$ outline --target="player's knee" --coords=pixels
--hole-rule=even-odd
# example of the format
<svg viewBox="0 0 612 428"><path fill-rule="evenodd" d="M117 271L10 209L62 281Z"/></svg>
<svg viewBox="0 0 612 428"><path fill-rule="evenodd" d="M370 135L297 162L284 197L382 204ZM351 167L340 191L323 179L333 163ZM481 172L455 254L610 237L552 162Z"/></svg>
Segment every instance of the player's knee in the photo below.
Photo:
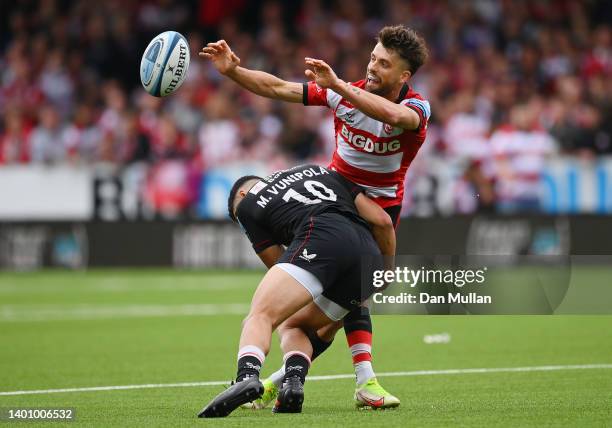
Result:
<svg viewBox="0 0 612 428"><path fill-rule="evenodd" d="M272 321L268 315L264 312L255 312L251 311L243 320L242 324L243 328L247 323L251 323L254 322L258 324L272 324Z"/></svg>
<svg viewBox="0 0 612 428"><path fill-rule="evenodd" d="M243 321L243 326L248 321L254 321L258 323L262 323L268 325L270 325L273 330L277 329L284 319L280 319L278 312L270 308L264 308L252 309L251 311Z"/></svg>
<svg viewBox="0 0 612 428"><path fill-rule="evenodd" d="M289 332L296 329L300 329L306 331L308 330L308 327L304 321L304 320L298 317L291 317L286 320L279 325L279 331Z"/></svg>
<svg viewBox="0 0 612 428"><path fill-rule="evenodd" d="M273 330L278 330L282 324L285 320L286 319L281 319L278 315L274 315L269 318L272 325Z"/></svg>
<svg viewBox="0 0 612 428"><path fill-rule="evenodd" d="M307 339L309 333L298 327L284 327L283 333L280 336L281 346L289 342L294 342L300 339Z"/></svg>
<svg viewBox="0 0 612 428"><path fill-rule="evenodd" d="M248 315L244 317L241 324L241 328L244 329L244 328L247 324L251 317L250 318L250 314L246 314Z"/></svg>
<svg viewBox="0 0 612 428"><path fill-rule="evenodd" d="M336 321L325 326L319 329L316 333L319 338L327 342L329 342L333 340L337 332L343 325L343 321Z"/></svg>
<svg viewBox="0 0 612 428"><path fill-rule="evenodd" d="M280 337L282 338L284 334L292 329L293 327L290 325L289 320L287 320L283 322L278 326L277 331Z"/></svg>

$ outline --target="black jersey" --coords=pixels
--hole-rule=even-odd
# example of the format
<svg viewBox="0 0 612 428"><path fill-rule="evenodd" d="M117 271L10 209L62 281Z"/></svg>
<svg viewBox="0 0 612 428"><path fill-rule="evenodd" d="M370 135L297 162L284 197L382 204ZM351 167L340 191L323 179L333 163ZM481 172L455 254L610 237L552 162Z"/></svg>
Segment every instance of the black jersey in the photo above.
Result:
<svg viewBox="0 0 612 428"><path fill-rule="evenodd" d="M347 180L336 172L317 165L303 165L277 172L256 183L239 204L236 213L238 221L253 245L254 250L258 253L274 244L285 245L290 244L300 226L311 217L326 212L334 212L339 213L356 223L368 228L367 223L358 214L354 202L357 195L363 191L361 187Z"/></svg>

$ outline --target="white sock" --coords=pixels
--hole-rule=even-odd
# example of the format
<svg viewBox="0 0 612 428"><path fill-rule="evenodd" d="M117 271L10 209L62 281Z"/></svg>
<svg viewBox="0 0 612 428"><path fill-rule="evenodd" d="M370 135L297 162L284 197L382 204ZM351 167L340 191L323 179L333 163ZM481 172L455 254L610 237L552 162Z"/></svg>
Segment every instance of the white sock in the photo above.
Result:
<svg viewBox="0 0 612 428"><path fill-rule="evenodd" d="M282 381L285 373L285 365L283 364L278 370L270 375L269 378L279 389L282 385Z"/></svg>
<svg viewBox="0 0 612 428"><path fill-rule="evenodd" d="M354 364L354 366L356 377L356 382L358 386L363 384L375 376L372 366L371 361L364 361Z"/></svg>
<svg viewBox="0 0 612 428"><path fill-rule="evenodd" d="M263 364L266 356L263 350L262 350L258 347L254 345L248 345L239 349L237 358L239 359L244 356L247 355L251 355L258 359L263 366Z"/></svg>

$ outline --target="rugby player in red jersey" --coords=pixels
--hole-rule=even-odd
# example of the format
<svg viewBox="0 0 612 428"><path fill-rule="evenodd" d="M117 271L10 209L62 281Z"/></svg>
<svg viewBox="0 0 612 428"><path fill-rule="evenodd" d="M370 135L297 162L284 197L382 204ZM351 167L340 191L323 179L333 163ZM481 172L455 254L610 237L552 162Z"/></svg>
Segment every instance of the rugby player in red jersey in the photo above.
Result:
<svg viewBox="0 0 612 428"><path fill-rule="evenodd" d="M328 106L334 114L336 149L329 167L365 189L367 194L389 214L397 228L404 191L404 179L408 168L425 139L430 112L430 104L409 86L410 79L427 59L428 54L424 40L412 29L400 25L384 27L379 33L366 70L366 78L357 82L349 83L339 78L328 64L319 59L305 58L306 75L311 81L307 83L288 82L268 73L241 67L239 58L230 48L225 40L207 44L198 55L210 60L219 72L255 94L274 99L308 105ZM367 307L353 311L344 318L343 323L355 370L357 383L355 394L356 406L378 408L399 406L399 400L378 385L371 363L372 323ZM312 337L313 359L329 347L340 324L335 327L321 330L316 337ZM264 382L266 391L261 399L254 403L254 407L264 407L274 398L283 374L281 369Z"/></svg>

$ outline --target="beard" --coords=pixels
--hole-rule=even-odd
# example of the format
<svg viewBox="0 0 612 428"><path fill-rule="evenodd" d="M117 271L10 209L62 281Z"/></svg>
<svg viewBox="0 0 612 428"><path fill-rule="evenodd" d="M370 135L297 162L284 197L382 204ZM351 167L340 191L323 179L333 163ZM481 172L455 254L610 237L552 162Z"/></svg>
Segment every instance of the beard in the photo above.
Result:
<svg viewBox="0 0 612 428"><path fill-rule="evenodd" d="M384 97L392 91L392 89L390 85L383 83L385 82L375 83L373 84L368 82L366 76L366 81L365 90L376 95L382 96Z"/></svg>

